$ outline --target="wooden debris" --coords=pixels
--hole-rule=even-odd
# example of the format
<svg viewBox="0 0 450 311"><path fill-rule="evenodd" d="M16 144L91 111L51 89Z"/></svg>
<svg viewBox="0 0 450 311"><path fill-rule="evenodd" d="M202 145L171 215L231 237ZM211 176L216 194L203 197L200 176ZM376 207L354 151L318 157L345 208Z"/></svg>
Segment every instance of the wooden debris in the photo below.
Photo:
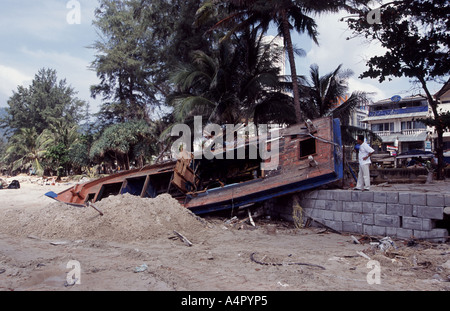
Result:
<svg viewBox="0 0 450 311"><path fill-rule="evenodd" d="M357 251L356 253L361 256L369 260L371 260L371 258L364 253L360 251Z"/></svg>
<svg viewBox="0 0 450 311"><path fill-rule="evenodd" d="M66 245L70 243L71 242L65 241L53 241L55 242L50 242L51 245L57 246L62 245Z"/></svg>
<svg viewBox="0 0 450 311"><path fill-rule="evenodd" d="M250 210L248 210L248 212L250 223L253 224L251 225L255 227L255 224L251 215Z"/></svg>
<svg viewBox="0 0 450 311"><path fill-rule="evenodd" d="M87 204L87 206L89 206L93 208L102 216L104 215L102 211L99 209L92 203L88 201Z"/></svg>
<svg viewBox="0 0 450 311"><path fill-rule="evenodd" d="M190 247L191 246L194 244L191 242L184 236L178 232L174 230L173 231L186 245Z"/></svg>
<svg viewBox="0 0 450 311"><path fill-rule="evenodd" d="M266 256L265 256L260 260L255 259L255 254L257 253L252 253L250 256L251 261L252 261L258 264L263 265L281 266L290 265L302 265L319 268L323 270L326 270L325 267L318 265L308 263L298 262L292 262L280 263L266 262L262 261L264 260Z"/></svg>

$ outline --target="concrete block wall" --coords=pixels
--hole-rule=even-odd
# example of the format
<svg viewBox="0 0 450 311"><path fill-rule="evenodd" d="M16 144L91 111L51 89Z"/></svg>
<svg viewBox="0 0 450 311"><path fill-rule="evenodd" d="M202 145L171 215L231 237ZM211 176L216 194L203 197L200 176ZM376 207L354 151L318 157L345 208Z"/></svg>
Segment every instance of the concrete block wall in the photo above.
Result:
<svg viewBox="0 0 450 311"><path fill-rule="evenodd" d="M442 237L448 236L448 229L437 227L437 221L444 219L444 207L450 206L450 195L446 194L432 193L364 191L340 190L314 190L298 194L299 202L304 214L304 220L308 216L340 232L344 232L377 236L387 236L406 239L413 237L420 238L435 239L445 241ZM272 214L288 220L293 220L293 208L292 199L283 198L269 205L269 209Z"/></svg>

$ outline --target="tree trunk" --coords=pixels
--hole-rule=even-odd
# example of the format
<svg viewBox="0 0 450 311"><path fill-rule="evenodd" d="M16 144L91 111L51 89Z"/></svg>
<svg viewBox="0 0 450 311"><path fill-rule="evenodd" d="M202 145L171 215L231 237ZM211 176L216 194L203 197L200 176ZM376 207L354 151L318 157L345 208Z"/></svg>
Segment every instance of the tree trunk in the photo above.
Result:
<svg viewBox="0 0 450 311"><path fill-rule="evenodd" d="M300 106L300 97L299 88L296 69L295 62L295 58L292 41L291 37L290 32L289 22L287 18L286 10L281 10L281 14L283 22L283 33L285 48L287 49L290 66L293 91L294 99L294 105L297 123L301 123L305 120Z"/></svg>
<svg viewBox="0 0 450 311"><path fill-rule="evenodd" d="M435 121L437 121L435 128L437 135L437 142L435 146L435 149L438 160L437 169L437 175L436 177L438 181L444 179L444 163L443 150L444 152L443 145L443 136L444 130L442 126L442 122L440 120L440 116L437 109L438 103L433 98L427 87L425 79L422 77L418 77L419 81L420 81L425 92L429 103L432 109Z"/></svg>

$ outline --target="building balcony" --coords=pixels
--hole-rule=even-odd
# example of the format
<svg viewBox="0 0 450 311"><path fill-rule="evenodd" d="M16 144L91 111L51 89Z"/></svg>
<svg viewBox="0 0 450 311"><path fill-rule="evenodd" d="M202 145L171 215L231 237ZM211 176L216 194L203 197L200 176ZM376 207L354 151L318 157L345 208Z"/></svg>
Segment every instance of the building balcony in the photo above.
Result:
<svg viewBox="0 0 450 311"><path fill-rule="evenodd" d="M426 129L408 129L406 130L402 130L401 132L385 131L374 131L374 133L381 137L383 136L398 135L418 135L422 133L426 132Z"/></svg>
<svg viewBox="0 0 450 311"><path fill-rule="evenodd" d="M394 142L397 140L400 142L423 141L427 139L428 134L426 129L410 129L406 130L402 130L401 132L383 131L374 131L375 134L379 136L382 140L384 142Z"/></svg>
<svg viewBox="0 0 450 311"><path fill-rule="evenodd" d="M428 106L421 106L417 107L413 107L394 109L382 110L370 111L367 118L363 120L364 122L373 121L379 121L392 119L407 118L422 117L426 117L428 113Z"/></svg>
<svg viewBox="0 0 450 311"><path fill-rule="evenodd" d="M368 116L370 117L385 116L395 115L404 114L417 113L424 112L428 112L428 106L419 106L417 107L412 107L404 108L392 109L384 110L370 111Z"/></svg>

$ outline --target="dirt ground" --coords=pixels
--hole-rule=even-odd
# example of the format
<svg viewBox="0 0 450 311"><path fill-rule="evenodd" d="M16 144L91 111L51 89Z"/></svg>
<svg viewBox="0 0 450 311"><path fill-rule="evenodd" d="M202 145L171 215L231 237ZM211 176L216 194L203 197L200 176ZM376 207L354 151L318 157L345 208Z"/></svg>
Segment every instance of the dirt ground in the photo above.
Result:
<svg viewBox="0 0 450 311"><path fill-rule="evenodd" d="M182 207L169 196L163 195L154 199L142 199L127 195L107 198L95 204L104 216L91 207L81 208L61 204L43 195L49 191L61 192L71 184L41 185L23 178L20 189L0 189L0 290L5 291L236 291L431 291L450 291L450 243L432 243L421 241L407 245L407 241L394 240L394 246L384 251L363 237L354 235L362 244L355 243L352 235L332 233L322 228L295 228L294 224L268 219L264 215L255 219L255 226L248 222L239 222L245 215L233 223L229 218L217 217L199 218ZM179 233L192 243L189 247L175 232Z"/></svg>

